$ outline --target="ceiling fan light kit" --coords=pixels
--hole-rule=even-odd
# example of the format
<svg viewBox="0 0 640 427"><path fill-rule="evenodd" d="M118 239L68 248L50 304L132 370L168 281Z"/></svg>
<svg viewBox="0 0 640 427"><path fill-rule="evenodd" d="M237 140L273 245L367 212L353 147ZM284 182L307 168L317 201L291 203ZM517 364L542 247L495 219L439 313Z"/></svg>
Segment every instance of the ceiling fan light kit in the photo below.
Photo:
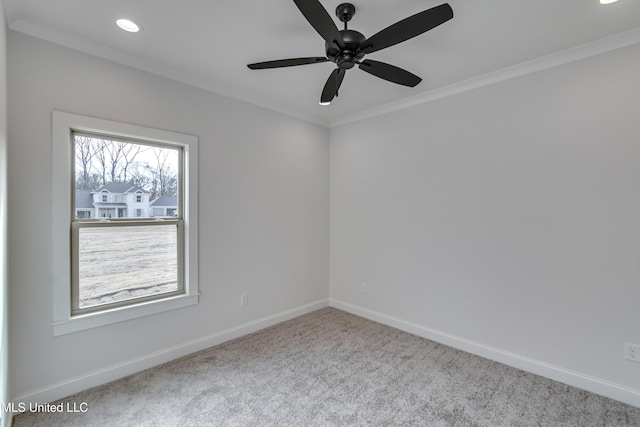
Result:
<svg viewBox="0 0 640 427"><path fill-rule="evenodd" d="M328 105L337 94L346 72L358 64L358 68L372 75L397 84L413 87L420 83L421 78L401 68L383 62L367 59L363 60L364 56L408 40L434 28L453 18L453 11L449 4L445 3L408 17L382 30L368 38L359 32L348 28L348 22L355 16L356 8L352 3L341 3L336 9L335 13L339 20L344 23L344 30L339 30L331 17L318 0L293 0L303 15L325 41L325 57L310 57L286 59L255 63L247 65L251 70L277 68L320 63L332 61L337 66L327 80L321 94L320 105Z"/></svg>

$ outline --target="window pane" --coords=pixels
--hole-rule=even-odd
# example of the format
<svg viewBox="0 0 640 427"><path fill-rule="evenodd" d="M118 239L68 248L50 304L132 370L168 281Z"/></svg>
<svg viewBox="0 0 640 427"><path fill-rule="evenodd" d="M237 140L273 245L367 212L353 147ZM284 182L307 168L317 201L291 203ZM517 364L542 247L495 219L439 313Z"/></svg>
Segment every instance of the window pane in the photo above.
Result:
<svg viewBox="0 0 640 427"><path fill-rule="evenodd" d="M179 290L178 269L178 227L175 223L161 225L88 227L82 227L78 229L79 250L78 271L79 279L78 283L79 309L170 292Z"/></svg>
<svg viewBox="0 0 640 427"><path fill-rule="evenodd" d="M74 212L75 218L144 218L162 216L178 216L178 192L180 187L179 176L180 149L142 144L127 141L111 140L84 134L74 133L75 183L75 201ZM167 212L175 212L174 215L168 215Z"/></svg>

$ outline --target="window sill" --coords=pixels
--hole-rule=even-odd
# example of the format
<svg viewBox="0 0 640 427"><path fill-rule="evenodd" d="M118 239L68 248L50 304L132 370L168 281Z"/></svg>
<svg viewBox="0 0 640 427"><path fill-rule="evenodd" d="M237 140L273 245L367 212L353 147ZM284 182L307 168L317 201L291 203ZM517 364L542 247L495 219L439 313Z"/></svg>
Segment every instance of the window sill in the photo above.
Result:
<svg viewBox="0 0 640 427"><path fill-rule="evenodd" d="M194 305L198 303L198 295L181 295L159 300L149 301L138 304L115 308L103 311L74 316L63 320L52 322L54 336L58 336L107 325L142 317L189 306Z"/></svg>

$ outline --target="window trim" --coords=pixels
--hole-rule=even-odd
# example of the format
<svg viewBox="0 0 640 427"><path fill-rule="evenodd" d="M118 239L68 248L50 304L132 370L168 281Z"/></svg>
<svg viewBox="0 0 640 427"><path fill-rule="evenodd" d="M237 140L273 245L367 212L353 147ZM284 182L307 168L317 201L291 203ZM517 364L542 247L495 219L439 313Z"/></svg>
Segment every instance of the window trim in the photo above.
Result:
<svg viewBox="0 0 640 427"><path fill-rule="evenodd" d="M56 336L133 319L193 305L198 303L198 233L197 178L198 138L195 136L57 111L52 111L52 234L53 334ZM84 314L72 315L71 292L71 220L68 207L72 205L72 190L75 177L72 176L72 133L75 131L97 134L106 134L138 141L182 147L183 153L183 181L184 255L184 294L148 301L140 301L126 306L116 307Z"/></svg>

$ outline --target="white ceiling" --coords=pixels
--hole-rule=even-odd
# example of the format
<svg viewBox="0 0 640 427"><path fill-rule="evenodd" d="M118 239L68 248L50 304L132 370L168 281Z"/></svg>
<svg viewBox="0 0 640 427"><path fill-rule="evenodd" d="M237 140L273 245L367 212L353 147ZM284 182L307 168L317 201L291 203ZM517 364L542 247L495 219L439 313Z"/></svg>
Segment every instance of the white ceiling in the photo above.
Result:
<svg viewBox="0 0 640 427"><path fill-rule="evenodd" d="M417 87L409 88L384 81L355 68L348 71L337 99L328 108L317 104L325 81L335 66L332 62L268 70L249 70L245 64L269 60L311 56L324 56L324 42L302 15L292 0L251 1L247 0L4 0L8 25L12 29L216 92L324 124L329 124L411 98L416 98L470 79L597 41L632 37L632 43L640 42L640 0L624 0L605 6L594 0L448 0L455 13L452 20L416 38L366 56L398 66L424 78ZM444 2L440 0L352 0L357 10L348 27L369 36L402 19ZM128 17L138 22L144 30L137 34L125 33L114 25L118 17ZM343 0L320 0L333 18L336 6ZM337 27L343 27L336 17Z"/></svg>

